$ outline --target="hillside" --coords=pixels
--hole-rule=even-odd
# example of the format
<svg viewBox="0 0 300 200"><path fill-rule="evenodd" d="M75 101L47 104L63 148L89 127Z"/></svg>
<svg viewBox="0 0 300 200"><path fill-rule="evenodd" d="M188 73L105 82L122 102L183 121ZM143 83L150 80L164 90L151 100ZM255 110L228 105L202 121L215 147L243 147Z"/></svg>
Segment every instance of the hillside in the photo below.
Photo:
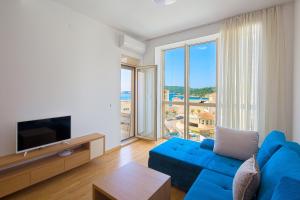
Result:
<svg viewBox="0 0 300 200"><path fill-rule="evenodd" d="M191 88L190 93L191 96L205 97L208 94L214 93L216 90L216 88L214 87L206 87L202 88ZM165 86L165 89L169 90L170 93L174 93L183 95L184 93L184 87L178 86Z"/></svg>

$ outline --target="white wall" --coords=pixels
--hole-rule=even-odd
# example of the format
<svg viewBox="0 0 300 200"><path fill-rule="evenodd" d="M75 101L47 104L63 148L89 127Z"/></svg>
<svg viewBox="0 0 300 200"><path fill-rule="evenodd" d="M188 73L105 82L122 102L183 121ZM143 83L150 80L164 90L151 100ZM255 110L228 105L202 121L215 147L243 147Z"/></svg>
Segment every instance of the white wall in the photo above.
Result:
<svg viewBox="0 0 300 200"><path fill-rule="evenodd" d="M120 139L120 105L119 101L120 85L120 54L125 52L118 48L118 32L107 26L49 0L0 0L0 7L0 129L0 155L8 154L15 152L15 130L17 121L36 119L53 116L72 115L72 138L89 133L96 132L106 133L106 149L119 145Z"/></svg>
<svg viewBox="0 0 300 200"><path fill-rule="evenodd" d="M294 93L293 104L293 139L298 142L300 142L300 77L300 54L299 56L300 48L300 1L298 0L299 1L296 0L295 3L294 9L295 15L295 23L294 40L295 38L294 45L294 82L293 95Z"/></svg>

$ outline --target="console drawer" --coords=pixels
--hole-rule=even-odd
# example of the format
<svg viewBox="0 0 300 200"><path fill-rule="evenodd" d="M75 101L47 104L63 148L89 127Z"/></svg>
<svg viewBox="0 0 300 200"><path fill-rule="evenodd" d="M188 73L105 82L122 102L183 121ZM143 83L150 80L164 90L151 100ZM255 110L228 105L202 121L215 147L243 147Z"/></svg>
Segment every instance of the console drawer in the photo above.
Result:
<svg viewBox="0 0 300 200"><path fill-rule="evenodd" d="M30 173L28 172L23 172L25 173L21 173L8 176L5 177L0 179L0 198L7 195L22 189L29 186L30 184Z"/></svg>
<svg viewBox="0 0 300 200"><path fill-rule="evenodd" d="M87 150L75 151L74 154L68 157L66 157L65 162L65 170L69 170L79 166L86 163L90 161L90 152L87 148Z"/></svg>
<svg viewBox="0 0 300 200"><path fill-rule="evenodd" d="M48 161L46 162L38 167L37 167L32 170L31 171L31 183L34 184L38 182L42 181L59 174L63 172L64 172L64 160L62 159L54 159L50 161Z"/></svg>

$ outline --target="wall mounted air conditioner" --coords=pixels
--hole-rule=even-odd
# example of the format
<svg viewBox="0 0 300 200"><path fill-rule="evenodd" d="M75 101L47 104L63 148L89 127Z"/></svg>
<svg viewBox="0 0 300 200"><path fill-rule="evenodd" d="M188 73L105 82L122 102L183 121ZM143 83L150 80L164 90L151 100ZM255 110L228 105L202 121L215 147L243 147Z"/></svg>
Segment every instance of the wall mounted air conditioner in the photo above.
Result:
<svg viewBox="0 0 300 200"><path fill-rule="evenodd" d="M144 54L146 49L146 45L144 43L137 40L131 37L124 34L120 36L120 47L123 49L135 52L136 53L143 55Z"/></svg>

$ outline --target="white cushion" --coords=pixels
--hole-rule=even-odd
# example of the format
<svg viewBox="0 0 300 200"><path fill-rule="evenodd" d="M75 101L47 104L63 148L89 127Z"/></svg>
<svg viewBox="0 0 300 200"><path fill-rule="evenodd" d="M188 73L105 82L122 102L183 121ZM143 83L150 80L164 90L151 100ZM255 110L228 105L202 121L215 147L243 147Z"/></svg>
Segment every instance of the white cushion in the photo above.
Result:
<svg viewBox="0 0 300 200"><path fill-rule="evenodd" d="M221 155L230 157L241 160L245 160L250 159L252 155L257 154L259 137L258 132L254 131L243 131L239 130L220 127L216 126L215 137L215 142L213 151L216 153Z"/></svg>
<svg viewBox="0 0 300 200"><path fill-rule="evenodd" d="M245 161L240 167L234 177L233 182L233 199L236 200L252 200L256 193L259 185L260 183L260 175L258 166L255 158L253 155L253 157Z"/></svg>

